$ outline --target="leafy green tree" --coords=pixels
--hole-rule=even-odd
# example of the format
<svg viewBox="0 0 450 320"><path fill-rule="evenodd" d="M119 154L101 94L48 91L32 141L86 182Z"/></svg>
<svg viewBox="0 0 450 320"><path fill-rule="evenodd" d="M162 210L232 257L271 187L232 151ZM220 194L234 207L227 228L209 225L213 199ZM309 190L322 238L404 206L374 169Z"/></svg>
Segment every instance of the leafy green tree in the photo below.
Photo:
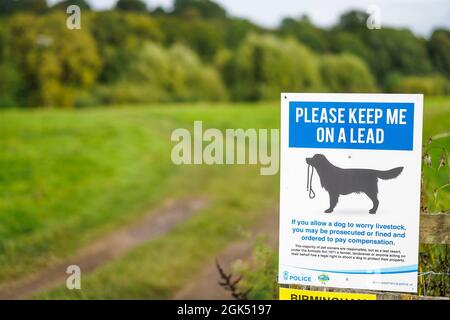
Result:
<svg viewBox="0 0 450 320"><path fill-rule="evenodd" d="M345 52L353 54L361 58L367 62L371 59L371 52L365 44L355 34L346 31L342 31L332 30L328 35L330 51L334 53L345 53Z"/></svg>
<svg viewBox="0 0 450 320"><path fill-rule="evenodd" d="M367 15L363 12L353 11L345 13L335 27L328 29L318 28L305 16L298 19L286 18L277 30L267 30L244 19L230 18L221 6L209 0L176 0L173 12L154 10L150 15L141 0L122 0L117 3L118 10L99 12L88 10L87 0L66 0L55 5L48 12L45 0L0 1L0 60L0 105L86 105L88 101L122 102L173 101L192 101L202 99L224 99L229 95L236 100L277 99L280 91L377 91L374 76L379 87L393 91L421 91L436 94L448 93L448 82L435 72L450 78L450 30L436 30L428 41L405 29L384 28L370 31L366 26ZM83 28L74 32L66 29L64 7L75 3L88 12L83 14Z"/></svg>
<svg viewBox="0 0 450 320"><path fill-rule="evenodd" d="M250 33L258 33L262 32L262 29L256 25L245 19L235 18L230 18L223 21L223 25L221 28L225 32L224 36L224 40L225 47L233 49L237 48L246 38Z"/></svg>
<svg viewBox="0 0 450 320"><path fill-rule="evenodd" d="M102 99L110 103L117 103L132 102L137 103L166 101L197 101L204 100L208 101L223 100L227 98L227 93L220 76L215 69L202 63L194 52L183 45L177 44L167 49L156 43L147 42L143 46L136 57L122 76L111 88L111 90L106 90Z"/></svg>
<svg viewBox="0 0 450 320"><path fill-rule="evenodd" d="M24 15L14 15L8 23L8 30L11 42L8 49L11 62L18 66L26 86L27 98L30 105L49 106L72 106L77 90L90 88L96 80L101 64L97 51L95 43L87 27L72 33L65 25L66 17L64 13L55 13L44 16Z"/></svg>
<svg viewBox="0 0 450 320"><path fill-rule="evenodd" d="M386 83L388 75L392 72L396 72L400 74L426 74L432 72L432 65L427 52L426 43L423 39L417 37L410 31L406 29L396 29L384 27L379 30L369 30L366 25L367 20L369 16L365 12L355 11L350 11L341 16L339 22L333 29L330 35L333 51L344 52L350 52L357 55L365 60L368 64L379 83Z"/></svg>
<svg viewBox="0 0 450 320"><path fill-rule="evenodd" d="M278 30L279 34L284 35L291 35L298 39L298 40L312 49L318 52L324 52L328 51L328 43L325 31L313 25L307 16L303 16L303 17L299 19L287 18L283 19L282 23Z"/></svg>
<svg viewBox="0 0 450 320"><path fill-rule="evenodd" d="M151 12L153 16L167 16L168 14L164 8L160 6L157 7L153 10Z"/></svg>
<svg viewBox="0 0 450 320"><path fill-rule="evenodd" d="M234 99L241 100L278 99L281 92L286 91L309 91L320 90L321 84L318 61L309 49L293 39L281 39L271 35L263 35L251 34L241 45L235 55L230 56L228 60L224 59L219 67Z"/></svg>
<svg viewBox="0 0 450 320"><path fill-rule="evenodd" d="M368 14L362 11L355 10L351 10L341 15L338 24L334 27L338 30L341 30L349 32L359 36L363 35L370 31L367 27L367 20L370 16Z"/></svg>
<svg viewBox="0 0 450 320"><path fill-rule="evenodd" d="M133 60L141 47L143 42L148 41L159 42L163 41L164 35L158 22L147 14L109 11L111 12L103 12L93 13L89 20L89 25L98 47L103 66L101 72L99 80L104 83L117 81L122 71L126 69Z"/></svg>
<svg viewBox="0 0 450 320"><path fill-rule="evenodd" d="M225 87L220 76L215 69L202 63L194 52L185 46L177 44L170 48L169 54L172 62L177 61L172 65L171 83L170 88L176 100L183 101L197 101L202 100L213 101L226 99L227 95Z"/></svg>
<svg viewBox="0 0 450 320"><path fill-rule="evenodd" d="M426 48L425 40L416 38L410 30L397 30L388 28L384 28L380 30L372 30L365 35L364 40L368 49L371 53L368 63L376 76L380 81L384 81L390 72L397 72L404 75L417 74L426 74L432 72L432 66Z"/></svg>
<svg viewBox="0 0 450 320"><path fill-rule="evenodd" d="M221 6L215 2L208 0L175 0L173 14L175 15L187 17L199 17L209 19L213 18L218 19L224 19L227 15L225 9Z"/></svg>
<svg viewBox="0 0 450 320"><path fill-rule="evenodd" d="M9 15L15 13L17 10L17 3L14 1L0 1L0 15Z"/></svg>
<svg viewBox="0 0 450 320"><path fill-rule="evenodd" d="M22 76L16 66L6 62L1 64L0 65L0 107L18 107L21 103L21 97L20 97L22 90L24 87Z"/></svg>
<svg viewBox="0 0 450 320"><path fill-rule="evenodd" d="M164 30L165 36L165 43L167 46L171 46L177 43L181 43L195 51L200 56L202 60L208 61L212 61L218 50L224 46L225 29L222 21L208 21L201 19L191 20L187 22L183 19L179 17L166 17L157 19L160 24L161 30Z"/></svg>
<svg viewBox="0 0 450 320"><path fill-rule="evenodd" d="M0 3L0 15L9 15L13 14L17 12L25 12L42 13L47 12L48 8L46 0L2 0Z"/></svg>
<svg viewBox="0 0 450 320"><path fill-rule="evenodd" d="M118 0L115 7L117 10L128 11L144 11L148 10L146 5L143 1L139 0Z"/></svg>
<svg viewBox="0 0 450 320"><path fill-rule="evenodd" d="M80 9L84 11L91 10L91 8L87 1L85 0L63 0L63 1L56 3L53 7L52 5L51 9L64 10L65 10L71 5L76 5L81 8Z"/></svg>
<svg viewBox="0 0 450 320"><path fill-rule="evenodd" d="M436 70L440 72L450 78L450 30L439 29L434 31L427 44L427 48L432 62Z"/></svg>
<svg viewBox="0 0 450 320"><path fill-rule="evenodd" d="M320 65L320 70L323 81L328 90L334 92L374 92L376 89L375 81L366 63L356 56L349 54L341 54L337 55L326 55L322 57Z"/></svg>

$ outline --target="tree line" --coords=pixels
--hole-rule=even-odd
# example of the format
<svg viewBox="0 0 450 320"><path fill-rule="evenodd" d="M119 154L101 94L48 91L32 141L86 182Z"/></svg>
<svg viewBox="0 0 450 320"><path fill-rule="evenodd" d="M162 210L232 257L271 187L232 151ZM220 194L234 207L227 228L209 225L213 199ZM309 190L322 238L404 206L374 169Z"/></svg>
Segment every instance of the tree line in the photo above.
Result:
<svg viewBox="0 0 450 320"><path fill-rule="evenodd" d="M367 14L352 10L342 15L337 24L330 28L319 28L306 17L284 19L276 29L264 28L244 19L232 17L217 3L207 0L175 0L173 10L167 11L159 7L151 10L141 0L119 0L113 9L106 11L92 11L84 0L67 0L50 7L45 0L0 1L0 107L23 106L85 106L110 104L218 100L253 101L278 98L281 91L316 92L419 92L429 95L450 95L450 30L436 29L428 39L416 36L410 30L385 27L379 30L369 30L366 26ZM66 8L72 4L80 5L82 13L82 29L69 31L66 26Z"/></svg>

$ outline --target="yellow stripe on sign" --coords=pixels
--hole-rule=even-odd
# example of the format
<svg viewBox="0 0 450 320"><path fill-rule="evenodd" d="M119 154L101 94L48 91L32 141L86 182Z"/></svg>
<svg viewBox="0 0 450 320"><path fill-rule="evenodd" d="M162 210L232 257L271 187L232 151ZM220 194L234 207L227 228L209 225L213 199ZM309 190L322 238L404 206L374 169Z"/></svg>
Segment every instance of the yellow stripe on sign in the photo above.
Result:
<svg viewBox="0 0 450 320"><path fill-rule="evenodd" d="M279 296L280 300L376 300L376 295L374 294L346 293L340 292L328 292L316 291L304 290L285 288L279 287Z"/></svg>

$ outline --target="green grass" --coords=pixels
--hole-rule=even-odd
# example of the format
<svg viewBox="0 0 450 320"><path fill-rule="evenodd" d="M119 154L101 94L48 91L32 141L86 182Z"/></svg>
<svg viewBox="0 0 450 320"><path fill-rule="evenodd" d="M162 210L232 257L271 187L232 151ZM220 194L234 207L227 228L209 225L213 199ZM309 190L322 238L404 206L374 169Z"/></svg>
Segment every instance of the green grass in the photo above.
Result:
<svg viewBox="0 0 450 320"><path fill-rule="evenodd" d="M430 211L433 212L448 210L450 209L450 186L440 190L435 195L436 190L450 181L450 170L449 166L450 160L450 136L433 141L429 146L432 163L432 167L424 166L424 178L425 200ZM447 97L443 98L425 98L425 110L423 136L424 143L426 144L429 137L444 133L450 133L450 99ZM447 164L444 168L439 168L439 162L442 151L443 147L447 154Z"/></svg>
<svg viewBox="0 0 450 320"><path fill-rule="evenodd" d="M149 125L136 125L136 121L117 112L106 112L94 110L81 112L44 111L40 112L7 112L1 114L0 131L0 250L0 282L24 275L48 264L55 258L66 256L101 234L131 220L145 208L159 200L170 177L175 173L167 158L170 148L165 138L164 123L159 123L156 119Z"/></svg>
<svg viewBox="0 0 450 320"><path fill-rule="evenodd" d="M224 248L227 243L245 237L247 228L256 222L267 213L269 208L272 204L278 189L277 181L275 177L254 178L259 175L257 170L250 170L243 168L228 168L220 170L199 167L186 174L185 186L190 187L198 193L196 184L201 183L201 194L208 196L212 201L213 205L177 227L169 234L146 244L131 252L121 259L108 264L89 275L83 277L83 291L69 291L62 286L52 292L36 296L40 298L59 298L110 299L125 298L146 299L159 298L166 299L192 279L208 259ZM231 182L230 177L235 178Z"/></svg>
<svg viewBox="0 0 450 320"><path fill-rule="evenodd" d="M188 105L147 108L95 109L71 112L51 110L41 111L7 111L1 113L0 136L0 240L0 283L26 275L52 263L55 259L69 256L82 246L117 227L131 222L160 203L164 198L191 194L196 186L200 191L203 187L199 174L192 175L193 166L179 167L172 165L170 158L171 148L170 135L173 129L180 127L191 127L194 120L203 119L206 126L225 128L237 125L252 127L277 125L278 121L271 107L248 107L244 109L221 106L213 108L201 104L191 112ZM213 172L205 176L207 180L219 177L227 185L231 180L218 168L214 168ZM276 178L272 177L272 185L276 186ZM240 167L242 171L248 172L248 168ZM186 187L191 180L195 185Z"/></svg>
<svg viewBox="0 0 450 320"><path fill-rule="evenodd" d="M167 298L187 282L204 263L228 243L245 235L245 231L267 212L267 208L278 201L278 176L259 176L259 166L173 166L170 160L172 130L179 127L192 128L193 120L203 120L204 127L233 128L279 128L279 103L254 105L177 105L112 109L94 109L75 111L3 111L0 116L0 282L18 278L51 264L56 259L70 256L81 247L121 225L131 223L167 198L191 195L203 195L211 200L212 206L178 226L175 230L128 253L125 257L101 267L89 275L82 275L82 291L69 291L61 287L37 297L42 298ZM424 131L424 137L447 131L450 126L450 98L426 100ZM430 209L441 210L450 207L449 191L443 190L435 203L432 191L449 179L448 167L440 170L438 177L433 169L426 168L426 186ZM438 142L450 149L450 138L444 138Z"/></svg>

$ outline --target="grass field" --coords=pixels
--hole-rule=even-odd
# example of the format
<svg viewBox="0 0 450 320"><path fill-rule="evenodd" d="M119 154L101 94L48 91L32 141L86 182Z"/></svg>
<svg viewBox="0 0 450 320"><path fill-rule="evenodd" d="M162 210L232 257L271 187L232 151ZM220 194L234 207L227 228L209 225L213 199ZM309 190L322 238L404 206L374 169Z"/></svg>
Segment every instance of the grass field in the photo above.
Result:
<svg viewBox="0 0 450 320"><path fill-rule="evenodd" d="M166 199L184 196L204 196L211 200L212 205L176 228L171 233L137 248L119 260L98 269L89 275L83 275L83 291L68 291L61 287L37 297L44 298L168 298L197 272L204 262L231 241L245 236L245 230L266 213L268 208L278 201L278 176L259 176L259 166L174 166L170 160L172 130L179 127L192 128L193 120L203 120L204 127L231 128L279 128L279 111L278 102L254 105L184 105L91 109L72 111L43 110L23 111L10 110L0 112L0 283L19 278L43 268L58 259L70 256L83 246L122 225L131 223ZM424 126L424 142L429 136L448 131L450 127L450 98L445 98L426 99ZM432 191L449 180L449 171L447 166L436 173L436 169L430 168L425 169L428 205L431 211L449 209L450 197L448 190L443 189L435 202ZM450 137L434 142L450 149Z"/></svg>

